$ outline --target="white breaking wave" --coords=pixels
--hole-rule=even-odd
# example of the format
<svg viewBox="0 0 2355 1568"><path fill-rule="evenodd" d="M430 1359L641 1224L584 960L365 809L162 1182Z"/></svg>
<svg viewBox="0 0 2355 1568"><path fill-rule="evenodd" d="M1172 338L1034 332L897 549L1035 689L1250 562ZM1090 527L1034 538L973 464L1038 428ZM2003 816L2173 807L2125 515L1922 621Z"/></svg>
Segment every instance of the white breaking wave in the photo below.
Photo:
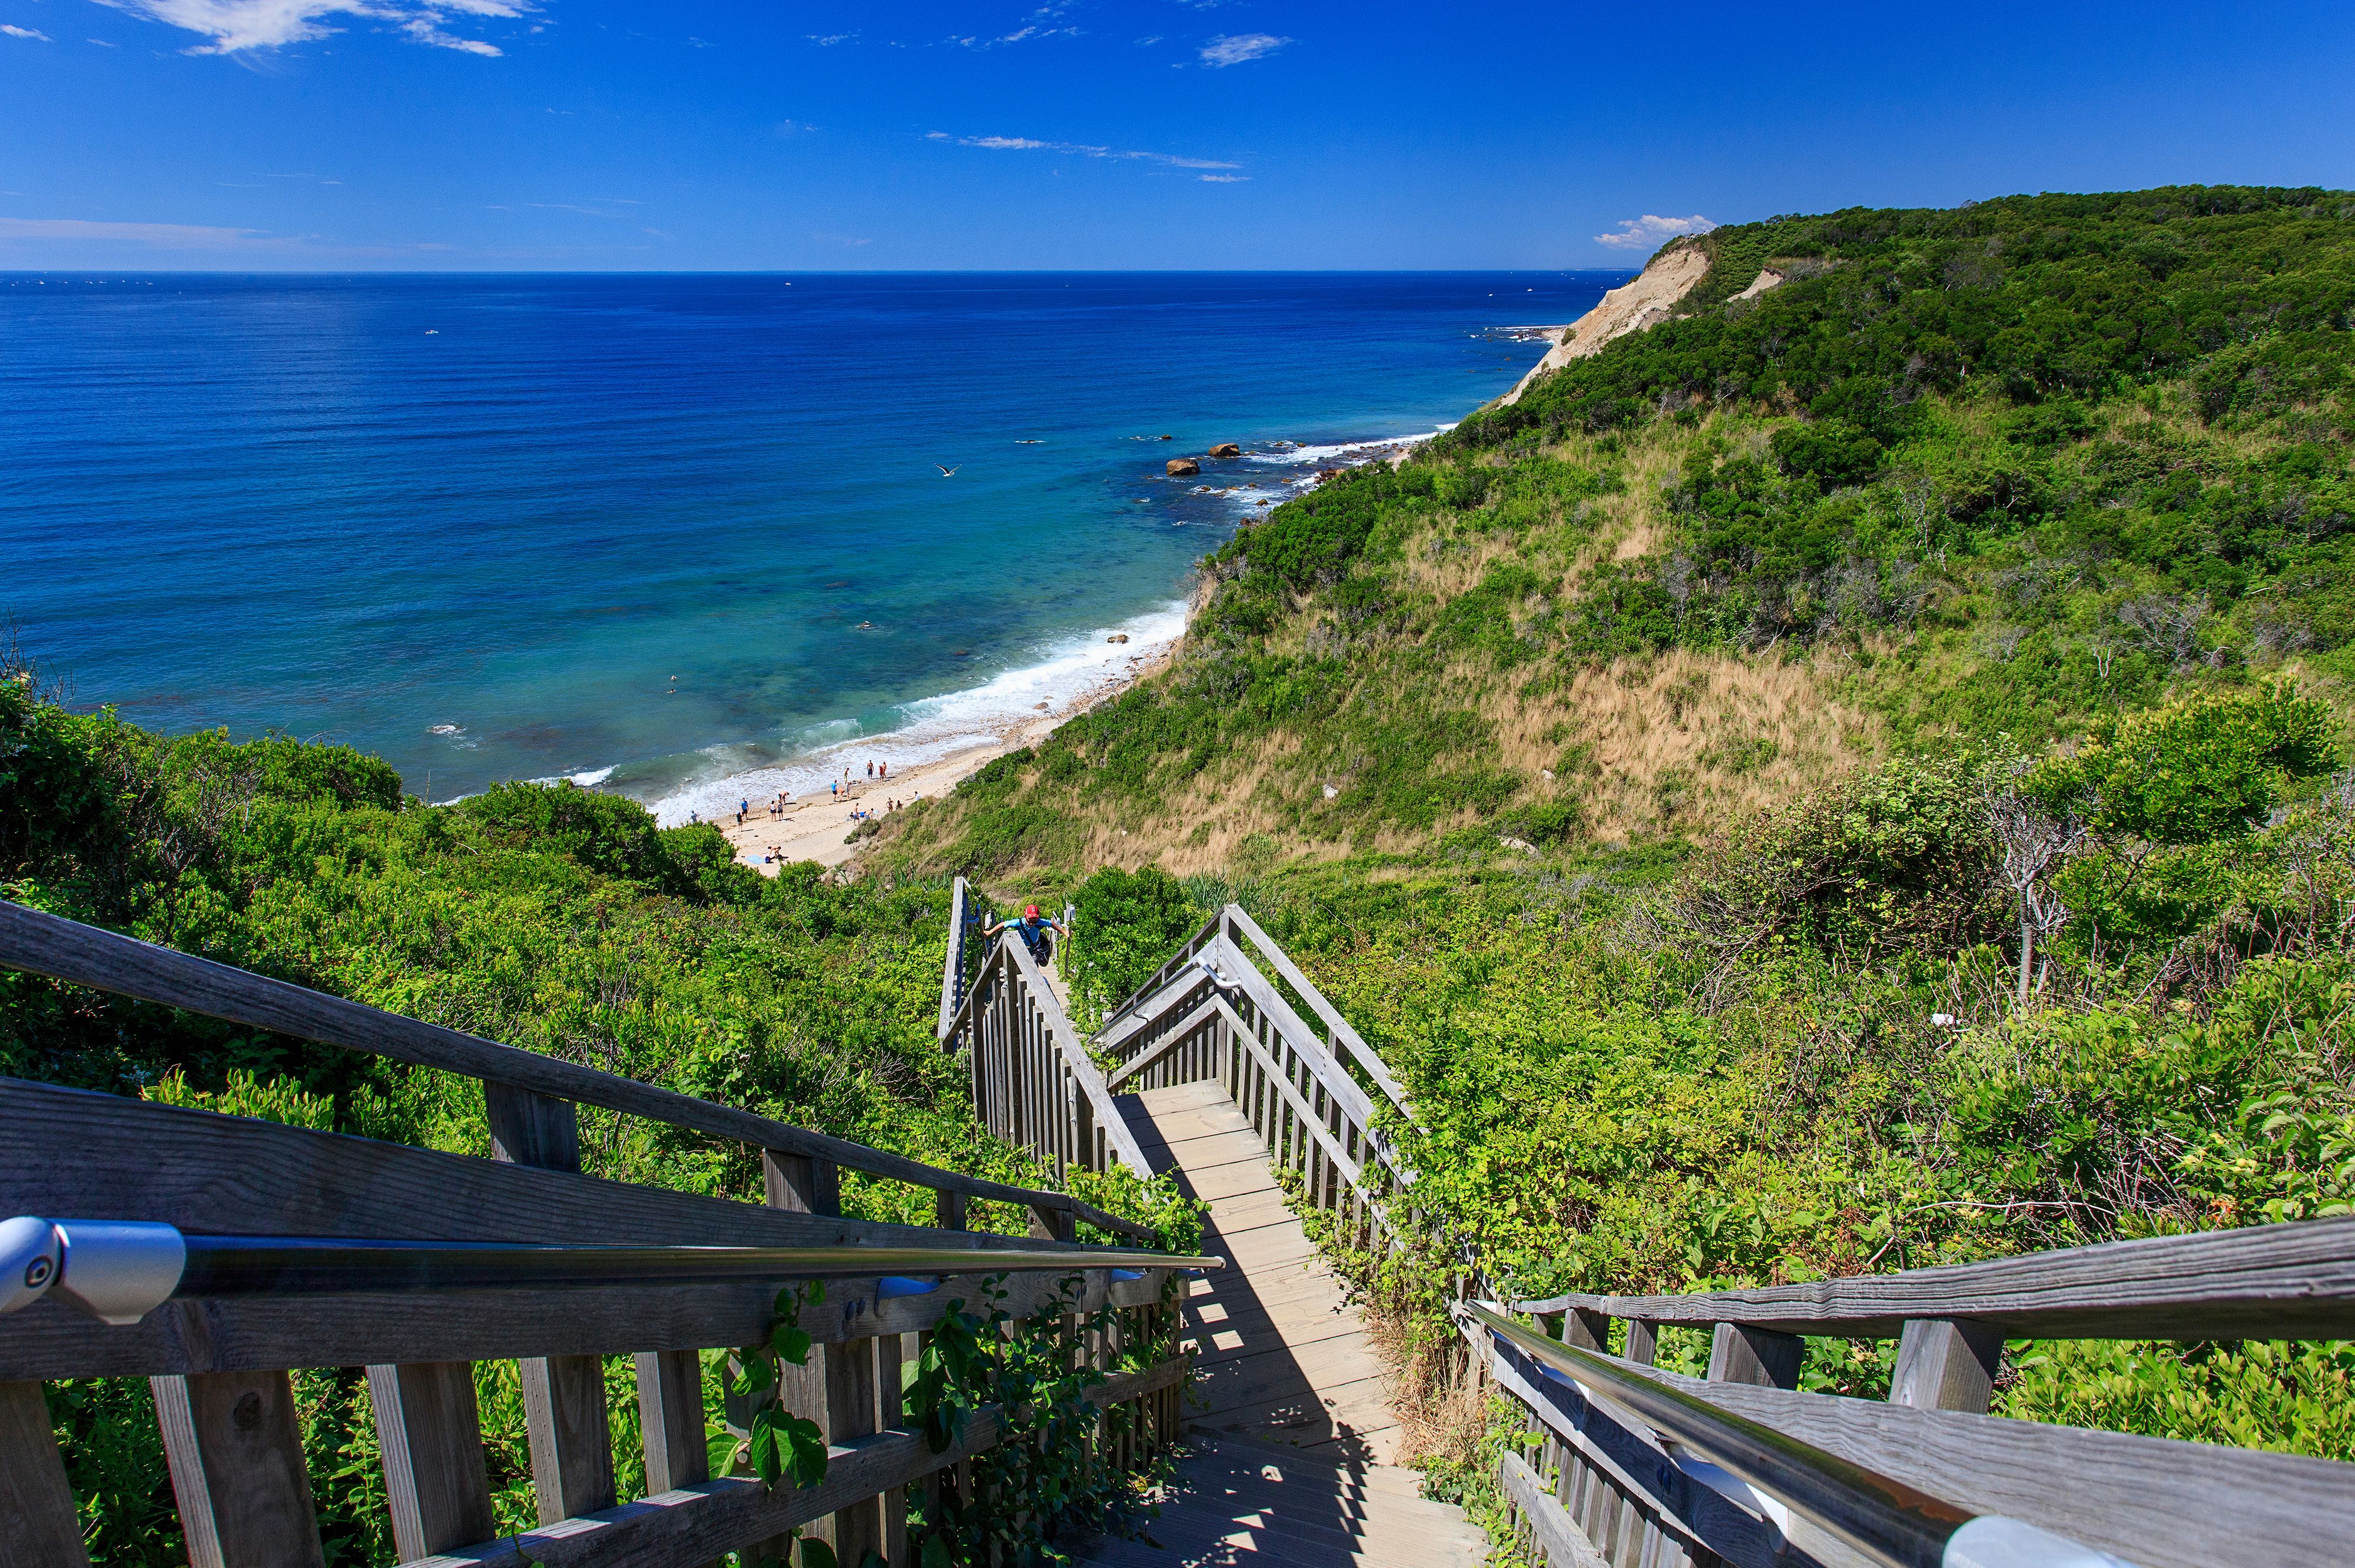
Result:
<svg viewBox="0 0 2355 1568"><path fill-rule="evenodd" d="M1324 467L1366 461L1372 457L1424 442L1456 427L1452 423L1421 434L1377 440L1328 444L1292 446L1284 450L1244 453L1245 459L1255 462L1289 466Z"/></svg>
<svg viewBox="0 0 2355 1568"><path fill-rule="evenodd" d="M1040 718L1069 716L1082 698L1167 652L1183 633L1187 619L1184 601L1174 601L1118 624L1046 644L1036 662L1005 671L977 686L899 705L891 726L868 734L853 721L838 721L803 731L793 737L794 754L761 766L743 768L742 748L729 747L707 749L710 772L685 781L649 806L664 827L732 814L741 800L763 801L783 789L806 800L848 771L864 782L867 761L884 762L895 772L1002 740L1005 731ZM1129 637L1125 644L1106 641L1117 633Z"/></svg>

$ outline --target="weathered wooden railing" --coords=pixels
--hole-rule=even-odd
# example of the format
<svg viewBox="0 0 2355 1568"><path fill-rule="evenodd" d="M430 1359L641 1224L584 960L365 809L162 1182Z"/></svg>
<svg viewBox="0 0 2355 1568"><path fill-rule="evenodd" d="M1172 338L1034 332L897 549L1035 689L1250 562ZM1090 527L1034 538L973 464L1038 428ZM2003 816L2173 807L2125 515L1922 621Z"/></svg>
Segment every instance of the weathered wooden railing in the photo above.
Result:
<svg viewBox="0 0 2355 1568"><path fill-rule="evenodd" d="M2327 1220L2104 1245L1964 1266L1742 1291L1657 1297L1570 1296L1514 1305L1542 1331L1519 1328L1491 1306L1462 1308L1465 1331L1497 1388L1518 1404L1539 1450L1536 1463L1508 1455L1500 1477L1525 1535L1553 1568L1673 1568L1679 1563L2064 1563L2050 1546L1993 1556L1994 1526L1907 1557L1878 1536L1870 1494L1881 1482L1943 1508L1946 1531L1981 1515L2019 1520L2149 1568L2218 1564L2344 1565L2355 1556L2355 1466L2309 1457L2060 1426L1987 1414L2007 1338L2207 1340L2355 1338L2355 1220ZM1797 1392L1806 1336L1900 1340L1887 1403ZM1705 1381L1653 1367L1662 1327L1709 1330L1712 1340ZM1688 1408L1630 1404L1629 1378L1683 1397ZM1750 1452L1760 1442L1829 1459L1781 1465ZM1753 1427L1747 1436L1709 1430L1710 1411ZM1620 1354L1610 1354L1614 1322L1622 1324Z"/></svg>
<svg viewBox="0 0 2355 1568"><path fill-rule="evenodd" d="M940 1037L946 1048L969 1050L974 1104L985 1126L996 1136L1031 1152L1062 1177L1073 1168L1103 1172L1117 1163L1142 1177L1149 1173L1142 1151L1114 1104L1103 1075L1024 942L1008 934L987 954L961 1006L943 1025ZM1037 1234L1056 1234L1054 1217L1042 1216Z"/></svg>
<svg viewBox="0 0 2355 1568"><path fill-rule="evenodd" d="M954 878L947 937L948 946L943 972L939 1023L940 1033L944 1036L970 991L974 972L986 943L980 933L986 923L986 911L979 900L974 898L964 878Z"/></svg>
<svg viewBox="0 0 2355 1568"><path fill-rule="evenodd" d="M1220 1083L1269 1149L1274 1168L1291 1183L1303 1210L1327 1215L1335 1244L1365 1250L1392 1241L1388 1204L1412 1182L1379 1124L1378 1106L1402 1117L1408 1112L1403 1090L1377 1054L1248 914L1231 903L1208 921L1173 961L1118 1009L1095 1042L1097 1054L1114 1064L1108 1076L1116 1092L1203 1081ZM1318 1021L1314 1025L1295 1007L1294 997Z"/></svg>
<svg viewBox="0 0 2355 1568"><path fill-rule="evenodd" d="M768 1330L777 1283L841 1267L781 1264L759 1279L342 1292L293 1290L177 1298L118 1326L46 1296L0 1320L0 1563L48 1565L88 1561L39 1384L54 1378L148 1376L195 1568L281 1568L322 1561L289 1372L299 1368L367 1366L397 1547L406 1563L704 1564L806 1525L852 1563L870 1548L902 1560L907 1486L996 1443L996 1421L982 1419L945 1455L900 1425L903 1336L931 1329L959 1292L899 1277L910 1256L933 1260L937 1275L1007 1272L1012 1311L1035 1310L1074 1272L1085 1280L1086 1306L1121 1308L1124 1333L1155 1334L1167 1267L1114 1268L1144 1258L1072 1242L1077 1222L1150 1240L1150 1232L1060 1193L991 1182L0 903L0 965L282 1033L458 1073L483 1081L494 1157L488 1160L16 1080L0 1080L0 1214L157 1223L197 1235L603 1248L917 1248L835 1288L801 1322L818 1346L807 1369L788 1369L787 1406L821 1423L833 1450L827 1479L808 1489L709 1474L701 1351L757 1342ZM767 1207L581 1175L578 1104L644 1117L760 1150ZM538 1530L496 1540L471 1363L519 1361ZM649 1497L620 1503L605 1401L603 1357L634 1355ZM841 1216L838 1172L845 1168L932 1190L937 1228L878 1224ZM1174 1357L1092 1390L1099 1405L1129 1404L1148 1437L1172 1433L1183 1364ZM966 1204L975 1198L1022 1205L1043 1243L965 1231Z"/></svg>
<svg viewBox="0 0 2355 1568"><path fill-rule="evenodd" d="M1212 916L1145 986L1115 1010L1090 1046L1072 1027L1018 940L1004 939L986 959L964 1005L942 1033L945 1044L971 1047L975 1102L993 1132L1062 1166L1072 1160L1099 1171L1113 1155L1143 1173L1144 1162L1112 1105L1113 1095L1185 1083L1213 1080L1225 1086L1308 1207L1329 1216L1335 1240L1363 1248L1389 1237L1385 1202L1408 1184L1377 1124L1376 1095L1403 1115L1403 1092L1373 1051L1247 914L1231 904ZM1285 993L1286 987L1320 1022L1309 1024Z"/></svg>

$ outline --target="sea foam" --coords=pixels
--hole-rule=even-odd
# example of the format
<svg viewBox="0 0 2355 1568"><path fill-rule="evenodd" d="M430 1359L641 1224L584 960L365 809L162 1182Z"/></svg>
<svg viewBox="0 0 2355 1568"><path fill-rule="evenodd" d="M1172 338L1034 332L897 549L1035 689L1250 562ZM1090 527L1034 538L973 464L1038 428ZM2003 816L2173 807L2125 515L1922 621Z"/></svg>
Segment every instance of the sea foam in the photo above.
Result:
<svg viewBox="0 0 2355 1568"><path fill-rule="evenodd" d="M1122 622L1042 644L1032 662L1005 670L980 684L898 705L891 726L870 732L847 720L796 731L785 743L786 756L746 769L741 747L710 747L702 777L691 777L649 805L664 827L732 814L740 800L763 801L783 789L807 799L847 773L864 780L866 762L883 762L899 773L964 751L1003 744L1011 733L1041 718L1061 720L1170 650L1184 632L1187 610L1183 601L1172 601ZM1107 641L1124 633L1125 644Z"/></svg>

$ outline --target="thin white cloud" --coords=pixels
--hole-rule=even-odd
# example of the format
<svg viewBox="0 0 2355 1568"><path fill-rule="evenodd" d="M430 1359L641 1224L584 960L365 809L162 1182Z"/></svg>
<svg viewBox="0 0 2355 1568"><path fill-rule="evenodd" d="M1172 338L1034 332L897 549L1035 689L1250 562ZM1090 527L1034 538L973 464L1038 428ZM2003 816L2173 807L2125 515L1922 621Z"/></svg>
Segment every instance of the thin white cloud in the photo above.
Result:
<svg viewBox="0 0 2355 1568"><path fill-rule="evenodd" d="M0 218L0 242L15 239L59 239L115 242L179 249L240 249L281 248L296 242L245 228L162 223L114 222L66 219Z"/></svg>
<svg viewBox="0 0 2355 1568"><path fill-rule="evenodd" d="M1668 238L1682 235L1705 233L1718 227L1714 222L1699 214L1682 217L1668 217L1647 214L1639 218L1623 220L1617 231L1593 236L1596 242L1616 249L1656 249Z"/></svg>
<svg viewBox="0 0 2355 1568"><path fill-rule="evenodd" d="M823 36L814 35L805 36L807 40L820 47L831 47L846 43L857 41L859 36L857 32L852 32Z"/></svg>
<svg viewBox="0 0 2355 1568"><path fill-rule="evenodd" d="M112 41L93 38L86 39L88 43L100 47L112 48L120 47Z"/></svg>
<svg viewBox="0 0 2355 1568"><path fill-rule="evenodd" d="M1172 167L1209 170L1231 170L1241 166L1231 162L1194 158L1147 151L1118 150L1105 146L1006 136L954 136L943 132L927 132L927 139L988 150L1046 151L1107 160L1146 162Z"/></svg>
<svg viewBox="0 0 2355 1568"><path fill-rule="evenodd" d="M983 38L977 36L952 36L946 42L964 48L985 49L1064 36L1078 37L1082 30L1075 26L1044 27L1033 24L1024 26L1007 35L990 38ZM1035 14L1041 16L1050 16L1058 14L1050 8Z"/></svg>
<svg viewBox="0 0 2355 1568"><path fill-rule="evenodd" d="M844 234L814 230L808 237L815 241L853 248L864 247L872 243L871 238L851 236Z"/></svg>
<svg viewBox="0 0 2355 1568"><path fill-rule="evenodd" d="M1232 175L1205 174L1197 177L1204 183L1244 183L1250 180L1250 176Z"/></svg>
<svg viewBox="0 0 2355 1568"><path fill-rule="evenodd" d="M1289 38L1261 33L1240 35L1223 35L1213 38L1199 51L1203 63L1213 68L1223 68L1263 58L1293 41Z"/></svg>
<svg viewBox="0 0 2355 1568"><path fill-rule="evenodd" d="M209 42L191 47L187 53L226 55L250 49L275 48L317 40L346 29L327 24L330 16L348 16L380 23L419 43L485 57L498 57L503 51L485 40L459 36L447 29L459 17L474 21L518 19L535 8L529 0L99 0L126 13L201 35Z"/></svg>
<svg viewBox="0 0 2355 1568"><path fill-rule="evenodd" d="M0 34L19 38L47 42L51 41L49 36L40 31L12 25L0 24Z"/></svg>

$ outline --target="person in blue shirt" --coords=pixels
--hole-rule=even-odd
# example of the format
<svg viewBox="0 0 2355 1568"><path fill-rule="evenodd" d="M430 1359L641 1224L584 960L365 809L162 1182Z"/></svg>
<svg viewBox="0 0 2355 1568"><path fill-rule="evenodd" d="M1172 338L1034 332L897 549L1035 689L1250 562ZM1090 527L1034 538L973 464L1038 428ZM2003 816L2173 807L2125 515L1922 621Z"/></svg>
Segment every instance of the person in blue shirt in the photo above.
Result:
<svg viewBox="0 0 2355 1568"><path fill-rule="evenodd" d="M1037 961L1042 965L1051 961L1053 937L1065 933L1060 923L1042 915L1039 906L1034 904L1026 906L1022 917L1015 921L1002 921L984 927L984 938L993 938L1010 927L1020 937Z"/></svg>

